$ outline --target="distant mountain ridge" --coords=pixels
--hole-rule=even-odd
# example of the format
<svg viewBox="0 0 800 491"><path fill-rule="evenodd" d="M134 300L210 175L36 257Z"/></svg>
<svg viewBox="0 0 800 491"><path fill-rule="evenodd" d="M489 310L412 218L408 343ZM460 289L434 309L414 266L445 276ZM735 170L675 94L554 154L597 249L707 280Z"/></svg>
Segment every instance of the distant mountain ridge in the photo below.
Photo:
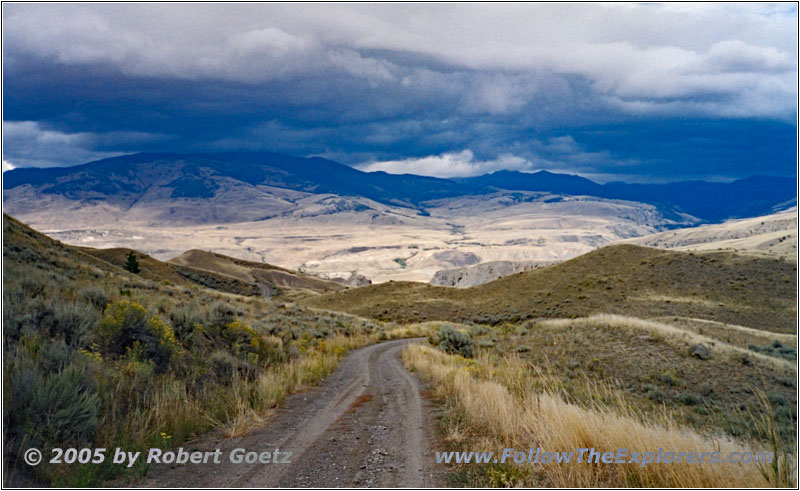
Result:
<svg viewBox="0 0 800 491"><path fill-rule="evenodd" d="M501 190L537 191L566 195L581 195L642 202L655 205L666 214L679 213L687 214L708 222L763 215L797 203L797 182L796 178L753 176L728 183L689 181L664 184L631 184L620 182L600 184L579 176L541 171L534 173L502 171L475 177L446 179L405 174L398 175L381 172L366 172L323 158L304 158L274 153L254 153L239 152L193 154L143 153L110 158L72 167L54 168L19 168L3 174L4 191L30 184L42 195L58 195L74 200L109 201L132 204L157 189L164 198L210 199L215 196L223 182L275 187L310 193L327 193L345 196L362 196L381 203L424 210L426 201L465 195L478 195Z"/></svg>
<svg viewBox="0 0 800 491"><path fill-rule="evenodd" d="M681 212L712 222L733 218L757 216L781 210L774 208L787 202L796 203L797 193L797 179L768 176L753 176L727 183L699 181L685 181L663 184L630 184L622 182L612 182L602 185L579 176L540 171L532 174L513 171L500 171L492 174L459 180L467 185L531 191L544 191L574 195L586 195L610 199L619 199L652 204L661 207L672 207Z"/></svg>

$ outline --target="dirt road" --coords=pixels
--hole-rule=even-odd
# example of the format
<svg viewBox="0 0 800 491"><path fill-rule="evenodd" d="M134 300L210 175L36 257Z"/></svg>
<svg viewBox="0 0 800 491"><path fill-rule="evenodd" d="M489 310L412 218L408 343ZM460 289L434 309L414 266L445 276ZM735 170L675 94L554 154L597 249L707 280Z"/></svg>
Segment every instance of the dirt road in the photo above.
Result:
<svg viewBox="0 0 800 491"><path fill-rule="evenodd" d="M353 352L342 361L337 371L315 390L291 396L268 425L241 438L226 439L210 437L184 446L187 451L212 451L220 447L222 457L219 464L152 465L142 485L156 487L325 487L345 486L366 487L426 487L441 486L441 469L436 469L431 448L433 425L429 407L421 396L418 382L399 362L399 353L411 340L397 340L366 347ZM230 451L237 448L260 453L268 451L292 452L290 464L232 464L229 459Z"/></svg>

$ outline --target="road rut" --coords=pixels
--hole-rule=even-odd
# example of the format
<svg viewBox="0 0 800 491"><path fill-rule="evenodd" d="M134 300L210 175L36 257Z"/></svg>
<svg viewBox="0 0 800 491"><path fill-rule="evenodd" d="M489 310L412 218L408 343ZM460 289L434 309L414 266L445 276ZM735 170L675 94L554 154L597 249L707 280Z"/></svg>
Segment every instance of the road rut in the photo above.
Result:
<svg viewBox="0 0 800 491"><path fill-rule="evenodd" d="M441 486L441 471L436 469L431 448L434 430L431 408L420 393L420 384L400 363L399 354L406 345L417 340L396 340L370 346L355 351L342 360L338 369L319 387L309 392L290 396L269 424L239 438L210 437L184 446L187 451L212 451L219 447L222 451L221 464L151 465L148 477L140 484L155 487L427 487ZM237 448L260 452L271 451L292 452L290 464L232 464L228 458L230 451Z"/></svg>

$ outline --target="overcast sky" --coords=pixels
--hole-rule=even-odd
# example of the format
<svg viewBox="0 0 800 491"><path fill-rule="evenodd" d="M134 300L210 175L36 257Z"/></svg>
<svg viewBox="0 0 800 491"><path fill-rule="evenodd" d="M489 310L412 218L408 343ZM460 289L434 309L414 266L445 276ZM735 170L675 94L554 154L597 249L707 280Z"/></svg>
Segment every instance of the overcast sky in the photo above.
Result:
<svg viewBox="0 0 800 491"><path fill-rule="evenodd" d="M204 151L265 150L303 156L320 155L360 168L450 177L473 175L504 169L577 173L596 180L667 181L686 179L728 179L757 174L796 176L797 64L797 11L794 4L543 4L3 4L3 167L72 165L119 154L146 151Z"/></svg>

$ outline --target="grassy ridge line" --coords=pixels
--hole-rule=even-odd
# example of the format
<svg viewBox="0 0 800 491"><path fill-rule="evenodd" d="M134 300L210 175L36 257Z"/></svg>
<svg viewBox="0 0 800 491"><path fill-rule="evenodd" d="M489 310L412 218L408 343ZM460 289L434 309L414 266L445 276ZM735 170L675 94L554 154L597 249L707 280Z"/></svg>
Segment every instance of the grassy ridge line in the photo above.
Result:
<svg viewBox="0 0 800 491"><path fill-rule="evenodd" d="M709 320L692 318L686 318L686 320L713 325L717 326L721 328L734 330L753 335L759 335L773 339L777 339L783 341L797 343L797 335L790 334L770 333L746 327L733 324L727 324Z"/></svg>
<svg viewBox="0 0 800 491"><path fill-rule="evenodd" d="M710 332L712 336L721 339L726 339L727 342L744 347L750 342L770 343L776 340L792 346L796 348L798 339L796 334L784 334L765 331L729 323L725 323L704 319L685 317L654 318L652 320L660 322L672 322L675 324L684 323L682 327L696 332L700 334L706 334Z"/></svg>
<svg viewBox="0 0 800 491"><path fill-rule="evenodd" d="M796 362L777 358L748 350L695 332L664 323L625 316L609 314L598 314L589 317L570 319L548 319L539 321L539 325L556 327L577 326L593 326L599 324L611 327L629 328L666 336L676 339L680 339L689 343L702 343L719 350L729 355L740 355L750 357L778 370L787 370L798 371Z"/></svg>
<svg viewBox="0 0 800 491"><path fill-rule="evenodd" d="M704 253L700 254L662 250L630 245L615 245L601 248L559 264L509 276L470 288L452 288L405 282L390 282L322 295L301 301L307 305L379 319L400 322L439 320L484 324L517 323L527 319L583 317L600 313L610 313L645 318L674 316L708 319L783 334L796 334L797 265L782 260L741 256L726 252ZM642 298L642 292L648 292L647 298ZM688 298L693 301L671 301Z"/></svg>
<svg viewBox="0 0 800 491"><path fill-rule="evenodd" d="M260 290L252 281L247 281L225 274L184 265L173 264L161 261L135 250L126 248L97 249L82 247L74 247L75 250L88 256L102 260L112 267L122 269L120 265L124 264L126 256L130 253L134 253L143 268L137 276L155 281L167 281L174 284L185 286L195 285L227 293L243 295L256 296L261 294Z"/></svg>
<svg viewBox="0 0 800 491"><path fill-rule="evenodd" d="M627 448L633 451L654 451L660 448L671 451L719 452L750 451L746 447L727 438L709 439L691 431L672 426L642 423L633 413L622 414L601 408L584 408L564 402L552 386L536 389L542 385L516 357L494 361L484 356L475 361L445 354L425 346L413 345L404 350L402 356L405 364L433 386L438 396L447 400L449 408L442 427L451 449L498 452L507 447L522 449L541 447L546 450L557 451L593 447L601 451L614 451L618 448ZM464 484L471 486L636 487L763 487L790 483L771 483L756 465L684 464L652 464L645 467L620 464L589 465L573 462L568 464L544 464L537 466L490 465L483 469L459 469L467 476Z"/></svg>

